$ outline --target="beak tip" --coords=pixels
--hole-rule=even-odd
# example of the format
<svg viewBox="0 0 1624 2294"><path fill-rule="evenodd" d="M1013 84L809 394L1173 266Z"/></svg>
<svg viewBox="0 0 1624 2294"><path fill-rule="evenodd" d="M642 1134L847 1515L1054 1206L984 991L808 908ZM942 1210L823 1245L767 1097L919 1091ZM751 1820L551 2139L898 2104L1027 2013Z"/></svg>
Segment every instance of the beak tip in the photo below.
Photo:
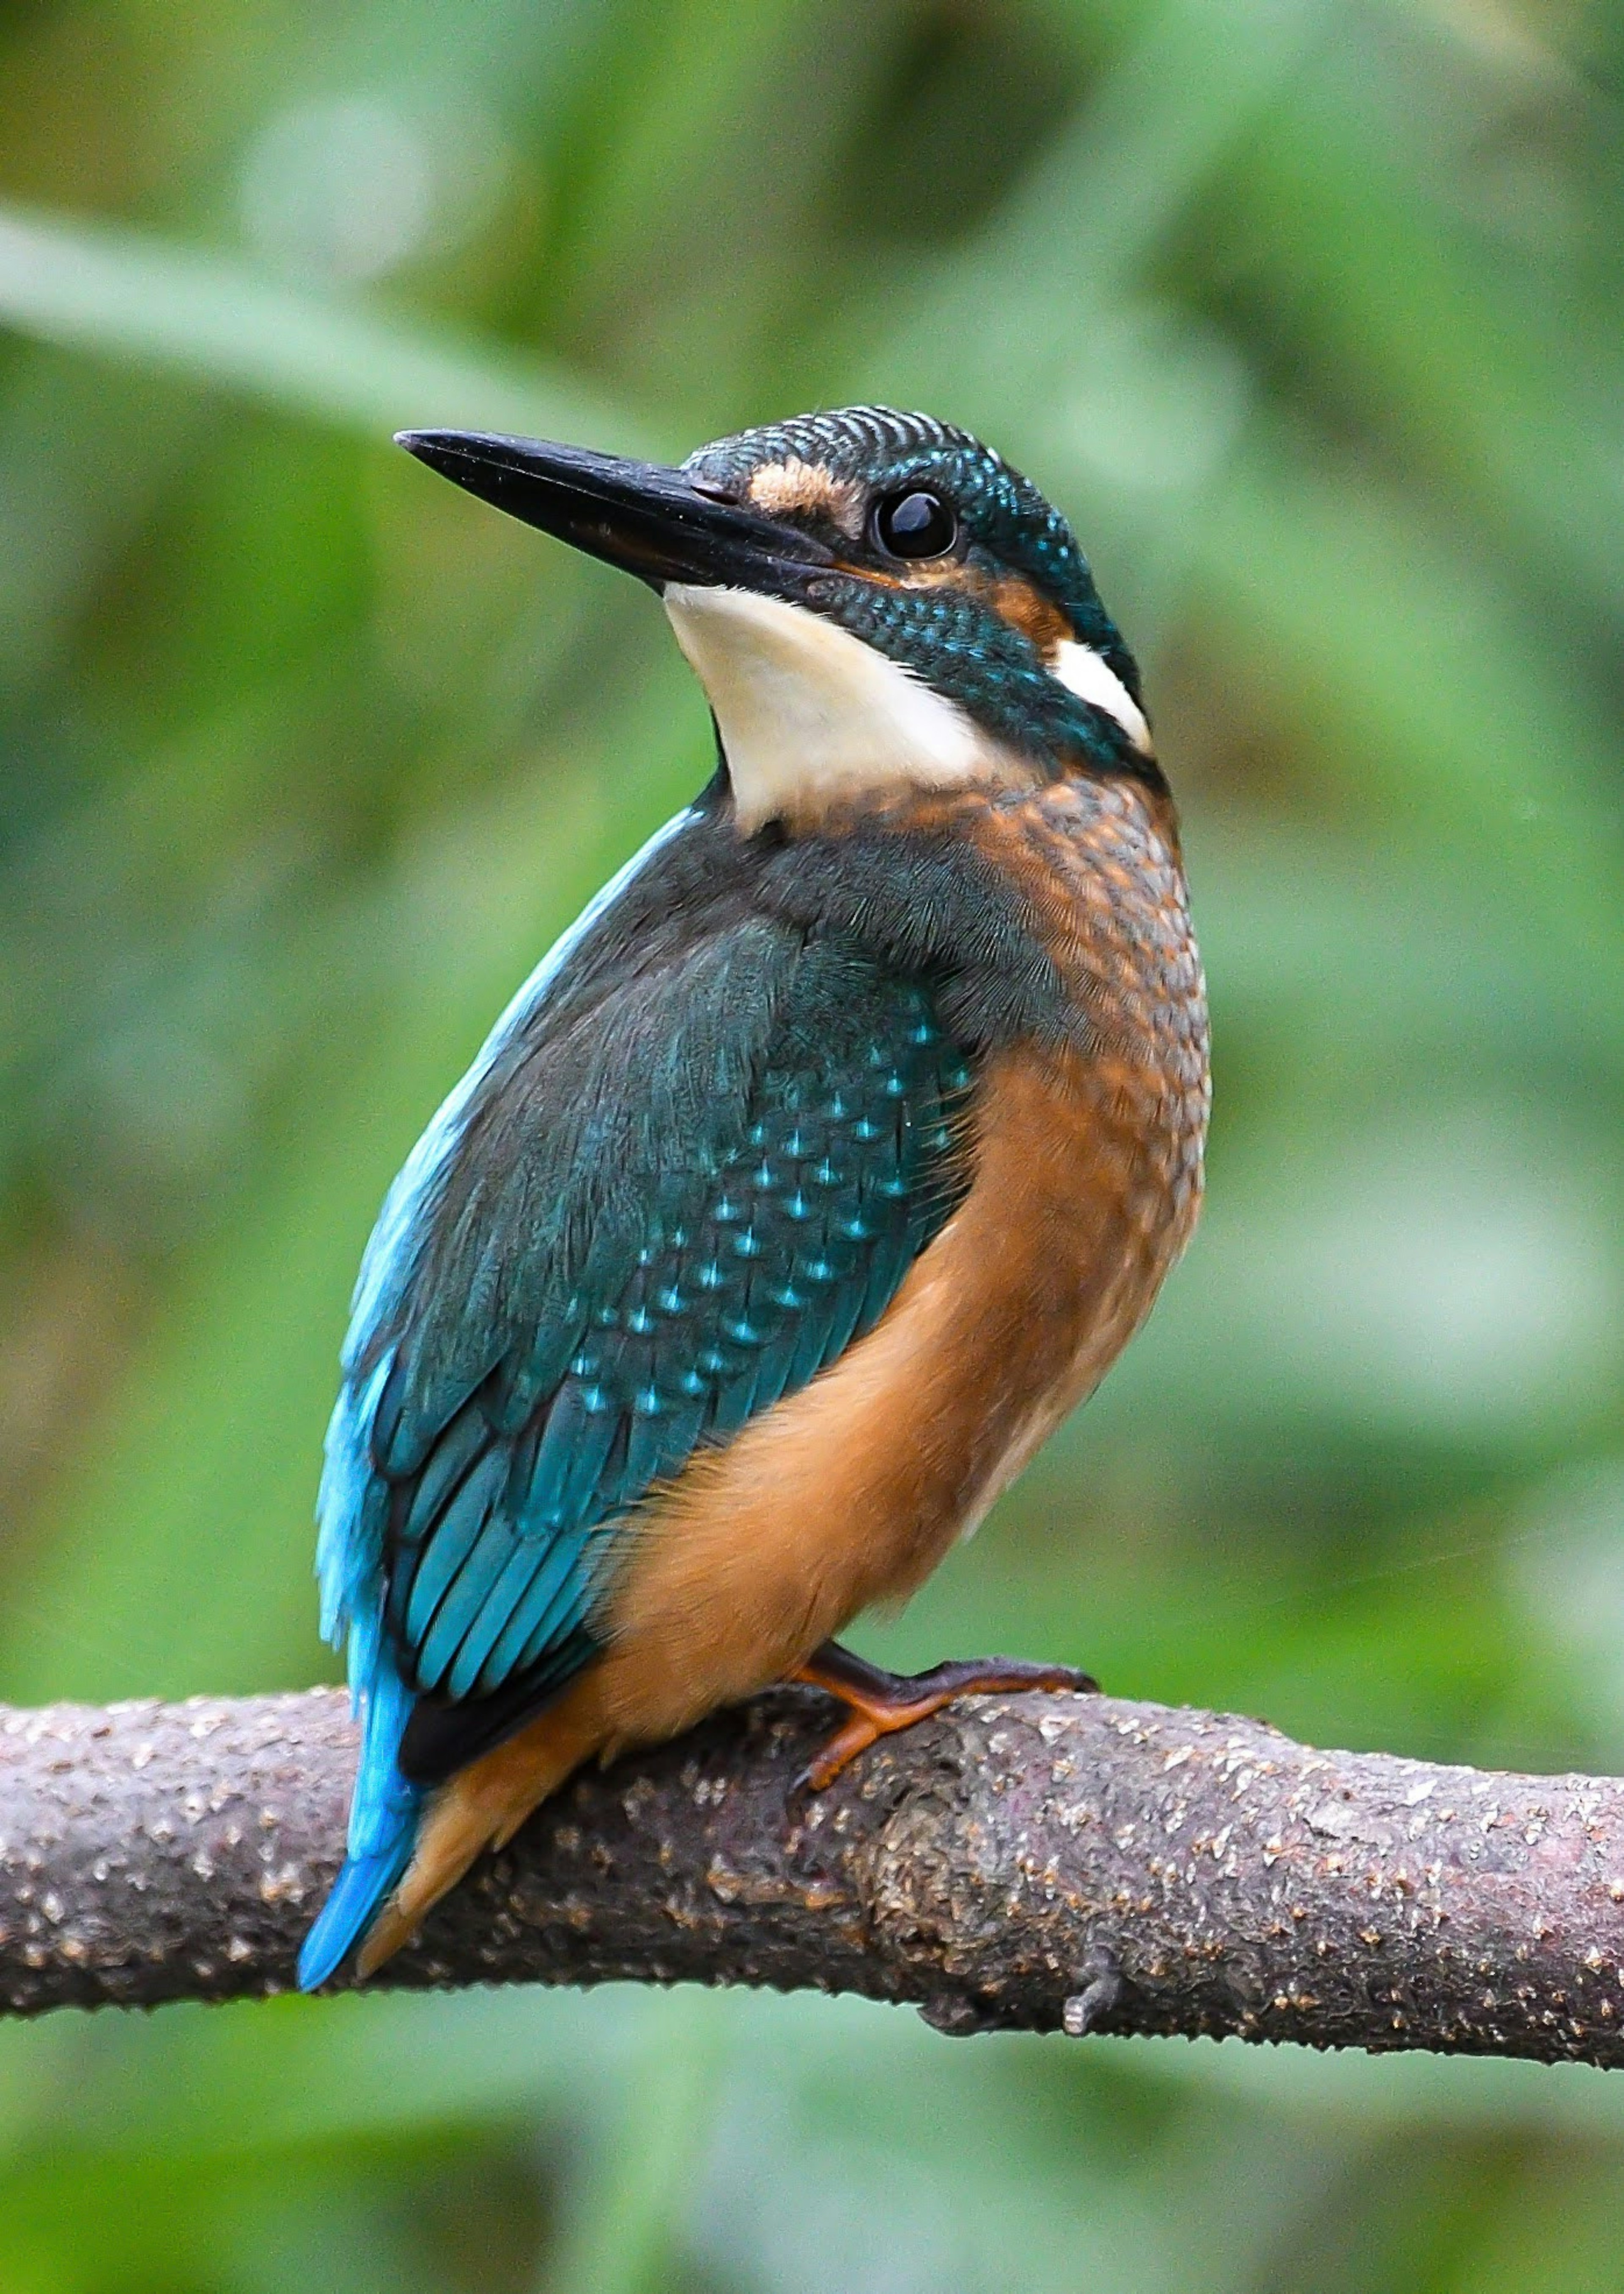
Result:
<svg viewBox="0 0 1624 2294"><path fill-rule="evenodd" d="M433 431L405 429L394 434L394 443L418 460L430 460L443 445L444 435Z"/></svg>

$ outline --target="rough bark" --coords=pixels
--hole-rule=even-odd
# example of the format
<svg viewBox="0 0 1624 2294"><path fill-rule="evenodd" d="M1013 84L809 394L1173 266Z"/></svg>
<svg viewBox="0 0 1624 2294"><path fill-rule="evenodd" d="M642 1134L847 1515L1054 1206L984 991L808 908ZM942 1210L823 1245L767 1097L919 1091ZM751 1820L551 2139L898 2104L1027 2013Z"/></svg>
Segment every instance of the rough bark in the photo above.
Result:
<svg viewBox="0 0 1624 2294"><path fill-rule="evenodd" d="M700 1981L847 1990L915 2005L938 2029L1205 2033L1373 2049L1424 2048L1613 2064L1624 2059L1624 1785L1580 1776L1533 1777L1306 1749L1255 1721L1093 1696L976 1698L865 1753L826 1795L798 1806L790 1784L830 1720L816 1695L784 1691L646 1758L583 1776L457 1891L378 1981L413 1987L508 1981ZM22 2015L61 2005L258 1997L288 1986L297 1942L336 1867L355 1740L341 1695L319 1691L276 1697L0 1712L0 2004Z"/></svg>

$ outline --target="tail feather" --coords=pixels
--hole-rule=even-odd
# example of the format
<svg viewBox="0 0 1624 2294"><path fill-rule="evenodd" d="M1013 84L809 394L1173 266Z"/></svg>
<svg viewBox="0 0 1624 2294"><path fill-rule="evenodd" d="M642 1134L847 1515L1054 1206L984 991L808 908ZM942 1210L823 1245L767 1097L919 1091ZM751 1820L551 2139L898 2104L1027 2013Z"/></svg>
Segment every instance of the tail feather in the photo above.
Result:
<svg viewBox="0 0 1624 2294"><path fill-rule="evenodd" d="M410 1861L418 1829L424 1793L401 1774L398 1756L413 1697L389 1664L375 1663L369 1683L362 1693L362 1740L350 1814L346 1859L327 1901L303 1942L296 1967L299 1988L309 1992L328 1981L369 1929Z"/></svg>
<svg viewBox="0 0 1624 2294"><path fill-rule="evenodd" d="M357 1973L364 1980L404 1944L429 1909L453 1887L486 1847L503 1847L533 1809L603 1744L608 1733L596 1672L580 1676L561 1700L425 1797L421 1824L416 1826L411 1860L371 1924L357 1957Z"/></svg>
<svg viewBox="0 0 1624 2294"><path fill-rule="evenodd" d="M406 1824L394 1845L381 1853L348 1857L318 1917L304 1938L297 1960L297 1982L303 1991L313 1991L329 1980L375 1920L378 1910L404 1872L411 1855L414 1826Z"/></svg>

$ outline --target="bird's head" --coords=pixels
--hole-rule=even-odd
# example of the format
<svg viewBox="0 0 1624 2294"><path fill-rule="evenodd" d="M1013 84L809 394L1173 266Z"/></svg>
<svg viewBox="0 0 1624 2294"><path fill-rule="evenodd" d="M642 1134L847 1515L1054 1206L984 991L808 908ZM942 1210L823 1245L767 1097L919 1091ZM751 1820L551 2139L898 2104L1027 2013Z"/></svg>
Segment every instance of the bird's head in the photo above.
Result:
<svg viewBox="0 0 1624 2294"><path fill-rule="evenodd" d="M1133 660L1102 605L1071 528L1032 484L969 434L925 416L860 406L761 427L702 447L676 469L540 442L455 432L402 433L401 443L434 468L507 511L644 579L656 589L713 708L731 793L743 826L814 821L861 799L965 784L1021 785L1076 772L1124 774L1159 782Z"/></svg>

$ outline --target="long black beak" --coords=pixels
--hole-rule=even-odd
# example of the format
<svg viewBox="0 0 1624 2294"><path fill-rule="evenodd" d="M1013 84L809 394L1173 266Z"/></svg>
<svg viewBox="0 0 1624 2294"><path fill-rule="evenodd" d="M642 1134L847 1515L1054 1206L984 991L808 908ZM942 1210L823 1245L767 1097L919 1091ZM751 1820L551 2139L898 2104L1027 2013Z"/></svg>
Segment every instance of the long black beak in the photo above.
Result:
<svg viewBox="0 0 1624 2294"><path fill-rule="evenodd" d="M432 468L508 513L661 589L672 582L741 588L781 596L792 595L811 570L832 563L832 552L814 538L697 484L678 469L546 442L457 431L398 433L397 443Z"/></svg>

